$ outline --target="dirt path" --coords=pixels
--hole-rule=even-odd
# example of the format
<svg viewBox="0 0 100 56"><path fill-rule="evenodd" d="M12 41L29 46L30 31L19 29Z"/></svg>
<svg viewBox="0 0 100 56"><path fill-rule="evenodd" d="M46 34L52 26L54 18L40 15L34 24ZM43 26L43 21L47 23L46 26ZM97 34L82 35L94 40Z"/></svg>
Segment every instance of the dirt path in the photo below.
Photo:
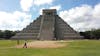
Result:
<svg viewBox="0 0 100 56"><path fill-rule="evenodd" d="M62 47L66 46L66 44L57 42L58 41L35 41L31 42L28 42L27 45L28 48L55 48ZM24 44L20 45L15 46L18 48L23 48L23 46Z"/></svg>

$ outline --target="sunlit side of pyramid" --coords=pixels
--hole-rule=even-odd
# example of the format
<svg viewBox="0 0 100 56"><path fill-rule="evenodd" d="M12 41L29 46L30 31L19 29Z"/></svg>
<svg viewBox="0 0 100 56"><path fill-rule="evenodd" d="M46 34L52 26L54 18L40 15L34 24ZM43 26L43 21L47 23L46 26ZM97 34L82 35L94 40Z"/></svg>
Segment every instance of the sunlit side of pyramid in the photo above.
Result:
<svg viewBox="0 0 100 56"><path fill-rule="evenodd" d="M44 9L42 15L41 15L29 25L20 32L16 34L16 35L11 38L14 39L26 39L41 40L55 40L53 39L59 40L74 39L82 39L82 36L78 35L80 34L78 33L72 28L63 20L57 15L56 9Z"/></svg>

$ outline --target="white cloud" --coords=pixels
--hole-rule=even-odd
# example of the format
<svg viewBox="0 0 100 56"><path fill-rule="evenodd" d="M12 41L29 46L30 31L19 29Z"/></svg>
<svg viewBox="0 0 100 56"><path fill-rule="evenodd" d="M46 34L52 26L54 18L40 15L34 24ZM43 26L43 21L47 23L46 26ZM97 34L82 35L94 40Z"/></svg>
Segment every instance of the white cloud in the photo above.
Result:
<svg viewBox="0 0 100 56"><path fill-rule="evenodd" d="M62 11L60 12L60 16L67 22L68 22L69 25L70 23L71 27L72 27L78 31L82 30L80 31L89 30L95 28L100 28L100 4L98 4L94 6L94 8L88 5L81 5L83 6L73 8L68 10Z"/></svg>
<svg viewBox="0 0 100 56"><path fill-rule="evenodd" d="M94 7L93 16L97 18L100 18L100 4L99 4Z"/></svg>
<svg viewBox="0 0 100 56"><path fill-rule="evenodd" d="M21 7L23 11L29 11L31 6L33 5L33 0L21 0L20 3Z"/></svg>
<svg viewBox="0 0 100 56"><path fill-rule="evenodd" d="M41 5L46 5L44 4L48 5L53 4L51 3L55 0L20 0L20 4L23 11L28 12L26 11L30 11L30 8L34 5L40 6ZM57 9L59 9L58 7Z"/></svg>
<svg viewBox="0 0 100 56"><path fill-rule="evenodd" d="M61 9L61 5L56 6L50 7L50 9L55 9L60 10Z"/></svg>
<svg viewBox="0 0 100 56"><path fill-rule="evenodd" d="M31 22L31 15L27 14L22 12L16 11L12 13L8 13L3 11L0 11L0 30L22 30L25 26Z"/></svg>
<svg viewBox="0 0 100 56"><path fill-rule="evenodd" d="M53 4L51 3L55 0L34 0L33 4L38 5L38 6L40 5L49 4Z"/></svg>
<svg viewBox="0 0 100 56"><path fill-rule="evenodd" d="M43 9L44 9L46 8L42 8L39 10L39 14L42 15Z"/></svg>

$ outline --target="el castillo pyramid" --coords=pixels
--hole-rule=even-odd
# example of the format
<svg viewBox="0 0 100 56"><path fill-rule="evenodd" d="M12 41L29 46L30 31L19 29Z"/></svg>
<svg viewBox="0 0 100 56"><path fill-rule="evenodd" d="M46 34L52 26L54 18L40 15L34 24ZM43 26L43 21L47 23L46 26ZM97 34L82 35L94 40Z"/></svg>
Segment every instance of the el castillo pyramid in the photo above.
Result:
<svg viewBox="0 0 100 56"><path fill-rule="evenodd" d="M25 40L23 39L27 40L25 39L41 40L55 40L53 39L59 40L74 39L82 39L82 35L81 37L78 32L77 32L72 28L62 19L60 19L62 18L58 16L56 10L57 9L44 9L42 13L42 15L41 15L29 25L21 31L11 38L14 39L20 39L18 40L22 39Z"/></svg>

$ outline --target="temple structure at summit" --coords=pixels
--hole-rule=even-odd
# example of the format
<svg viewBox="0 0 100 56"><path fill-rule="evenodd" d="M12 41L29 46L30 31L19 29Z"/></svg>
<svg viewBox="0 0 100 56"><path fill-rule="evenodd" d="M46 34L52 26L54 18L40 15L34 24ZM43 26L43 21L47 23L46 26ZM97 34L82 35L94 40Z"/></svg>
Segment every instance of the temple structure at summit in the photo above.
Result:
<svg viewBox="0 0 100 56"><path fill-rule="evenodd" d="M42 15L41 15L35 20L33 22L26 26L26 28L25 28L14 36L13 35L12 39L26 39L41 40L59 40L74 39L82 39L82 35L81 37L78 32L76 32L73 28L69 27L71 26L69 25L60 17L59 18L59 14L58 16L57 13L56 9L44 9L42 13Z"/></svg>

